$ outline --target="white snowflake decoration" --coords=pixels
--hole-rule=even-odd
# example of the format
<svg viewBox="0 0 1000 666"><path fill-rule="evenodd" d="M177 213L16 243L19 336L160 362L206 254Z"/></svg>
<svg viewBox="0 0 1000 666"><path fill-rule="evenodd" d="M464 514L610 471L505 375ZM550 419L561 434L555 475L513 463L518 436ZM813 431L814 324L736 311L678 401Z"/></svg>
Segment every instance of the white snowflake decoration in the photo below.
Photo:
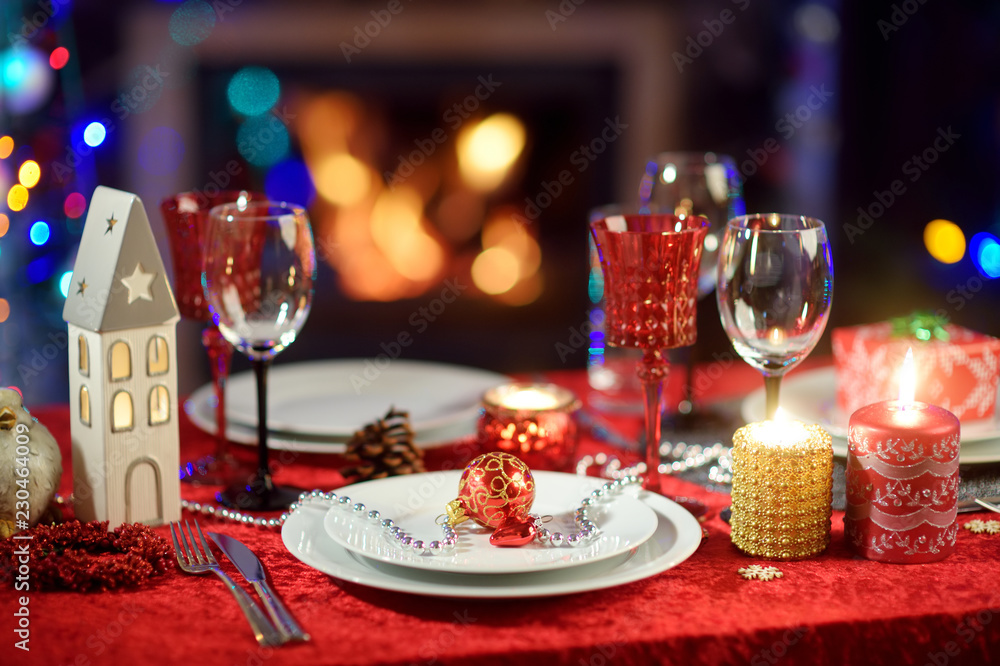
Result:
<svg viewBox="0 0 1000 666"><path fill-rule="evenodd" d="M986 533L991 535L1000 533L1000 521L993 520L985 521L978 519L973 519L964 524L964 528L969 530L974 533L979 534Z"/></svg>
<svg viewBox="0 0 1000 666"><path fill-rule="evenodd" d="M780 578L784 575L777 567L769 566L763 566L755 564L745 568L740 568L738 571L745 579L750 580L754 579L768 581L772 580L776 578Z"/></svg>

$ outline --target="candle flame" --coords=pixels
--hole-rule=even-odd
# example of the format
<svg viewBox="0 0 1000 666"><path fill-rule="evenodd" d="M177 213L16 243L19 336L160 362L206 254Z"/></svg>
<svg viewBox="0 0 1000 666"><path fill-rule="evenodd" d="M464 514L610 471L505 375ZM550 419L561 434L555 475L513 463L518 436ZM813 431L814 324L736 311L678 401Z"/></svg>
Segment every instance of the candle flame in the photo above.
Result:
<svg viewBox="0 0 1000 666"><path fill-rule="evenodd" d="M759 441L767 442L777 446L791 446L809 440L809 433L804 423L791 418L789 414L779 407L773 419L753 424L755 436Z"/></svg>
<svg viewBox="0 0 1000 666"><path fill-rule="evenodd" d="M916 375L912 352L912 348L909 348L903 363L900 373L899 401L904 409L912 407L915 399L915 393Z"/></svg>

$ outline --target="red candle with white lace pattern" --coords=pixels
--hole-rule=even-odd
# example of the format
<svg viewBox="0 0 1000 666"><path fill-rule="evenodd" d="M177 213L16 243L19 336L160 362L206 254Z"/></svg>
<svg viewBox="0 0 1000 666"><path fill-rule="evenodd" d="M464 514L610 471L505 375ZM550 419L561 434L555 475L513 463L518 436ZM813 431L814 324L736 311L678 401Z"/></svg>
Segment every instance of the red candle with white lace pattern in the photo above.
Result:
<svg viewBox="0 0 1000 666"><path fill-rule="evenodd" d="M871 404L857 410L850 418L847 466L847 504L845 518L845 536L851 549L870 560L903 564L925 563L944 559L954 551L957 532L957 495L959 474L960 422L952 413L942 408L912 400L913 381L904 379L901 383L900 399ZM912 357L908 354L904 375L912 371Z"/></svg>

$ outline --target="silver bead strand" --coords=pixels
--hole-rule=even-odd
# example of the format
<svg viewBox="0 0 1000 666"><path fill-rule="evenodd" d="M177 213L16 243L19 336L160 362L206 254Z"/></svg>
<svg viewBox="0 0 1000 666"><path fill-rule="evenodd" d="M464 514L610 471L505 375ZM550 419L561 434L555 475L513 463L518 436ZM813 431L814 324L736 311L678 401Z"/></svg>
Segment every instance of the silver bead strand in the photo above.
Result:
<svg viewBox="0 0 1000 666"><path fill-rule="evenodd" d="M303 505L309 503L329 504L335 506L348 507L352 506L349 498L345 498L346 502L341 501L337 494L332 492L325 493L319 490L302 492L297 501L292 503L286 511L276 518L258 517L235 510L223 507L217 507L211 504L181 499L180 504L182 510L213 516L230 522L267 529L279 529L290 516Z"/></svg>
<svg viewBox="0 0 1000 666"><path fill-rule="evenodd" d="M394 520L384 516L377 510L369 510L362 502L353 502L349 497L330 492L316 490L303 492L278 518L257 517L235 510L182 499L180 503L182 509L215 517L236 523L268 529L280 529L292 514L305 504L322 504L329 505L358 516L380 527L389 540L417 555L428 555L449 554L455 550L459 538L453 526L446 522L441 525L442 534L441 539L428 542L415 539L396 524ZM600 530L590 517L590 512L596 505L611 501L628 487L642 484L642 477L635 474L624 474L618 478L607 482L584 498L574 513L574 521L578 531L566 534L551 531L543 527L540 516L532 515L536 528L536 540L545 546L558 547L584 547L600 536Z"/></svg>

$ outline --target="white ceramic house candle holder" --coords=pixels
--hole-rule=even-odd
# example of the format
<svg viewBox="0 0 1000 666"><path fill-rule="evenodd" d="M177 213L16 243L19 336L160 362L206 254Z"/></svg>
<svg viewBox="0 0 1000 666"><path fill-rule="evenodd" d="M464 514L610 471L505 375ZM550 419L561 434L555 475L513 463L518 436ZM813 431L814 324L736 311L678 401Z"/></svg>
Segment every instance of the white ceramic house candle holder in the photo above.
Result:
<svg viewBox="0 0 1000 666"><path fill-rule="evenodd" d="M135 194L99 186L92 196L62 317L68 324L69 372L75 513L81 521L108 520L110 530L126 522L159 524L180 519L179 442L177 415L176 322L180 317L143 204Z"/></svg>

